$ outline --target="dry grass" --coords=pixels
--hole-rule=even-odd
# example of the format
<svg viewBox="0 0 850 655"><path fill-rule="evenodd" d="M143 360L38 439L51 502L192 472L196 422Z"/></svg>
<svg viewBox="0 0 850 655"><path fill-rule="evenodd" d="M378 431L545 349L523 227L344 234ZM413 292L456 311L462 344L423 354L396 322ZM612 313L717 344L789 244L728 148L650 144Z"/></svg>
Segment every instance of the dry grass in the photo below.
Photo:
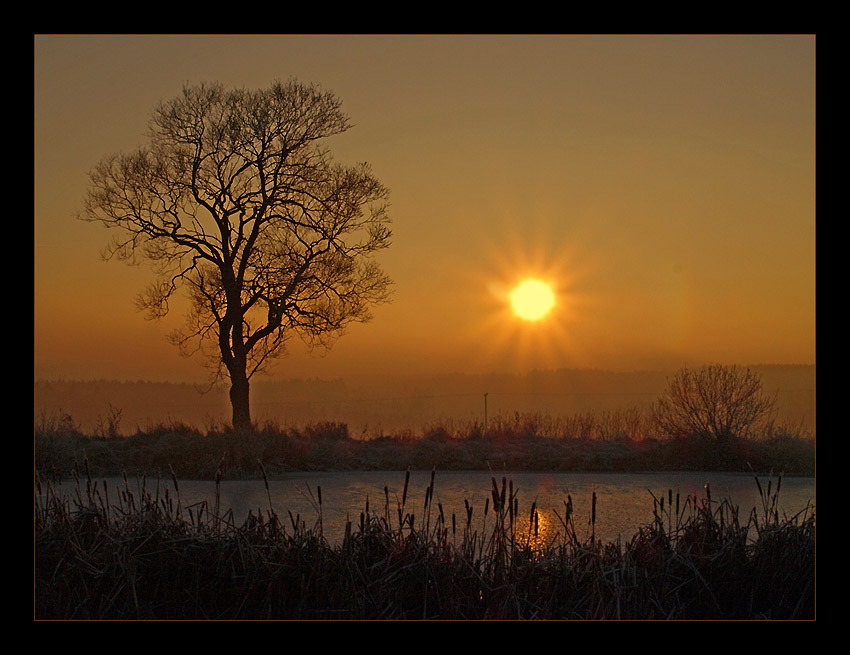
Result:
<svg viewBox="0 0 850 655"><path fill-rule="evenodd" d="M446 515L434 498L436 474L433 470L422 507L409 506L409 471L400 498L391 499L387 489L380 507L365 506L359 517L351 518L340 543L329 543L324 536L321 487L314 493L315 517L278 516L272 507L238 525L217 504L183 505L176 476L173 491L126 478L116 497L83 472L72 497L59 497L47 483L36 480L34 614L36 619L781 619L813 619L815 614L815 514L813 506L793 517L782 516L777 499L781 481L759 484L763 505L744 515L726 501L713 499L708 488L704 498L673 496L655 499L655 519L626 542L603 544L592 535L580 539L573 523L571 497L565 498L559 533L542 543L536 530L537 507L520 511L511 479L494 479L483 509L466 504L464 515ZM474 530L474 520L483 510L484 528Z"/></svg>
<svg viewBox="0 0 850 655"><path fill-rule="evenodd" d="M97 477L116 476L123 473L167 475L172 465L180 478L213 479L224 457L222 474L228 479L257 477L256 461L261 458L271 476L287 471L348 470L404 471L408 466L426 471L437 465L441 470L488 470L491 465L504 470L613 471L717 470L755 472L783 471L788 475L814 475L816 442L811 437L779 431L756 439L735 439L724 443L696 438L653 439L639 412L623 411L555 418L534 414L517 414L508 419L496 418L486 428L480 423L447 421L426 426L419 435L411 431L368 438L352 438L345 423L322 422L299 427L264 426L249 432L235 432L222 428L203 432L182 424L156 426L130 436L117 438L83 434L71 423L42 423L35 426L35 464L44 476L67 477L77 462L87 459Z"/></svg>

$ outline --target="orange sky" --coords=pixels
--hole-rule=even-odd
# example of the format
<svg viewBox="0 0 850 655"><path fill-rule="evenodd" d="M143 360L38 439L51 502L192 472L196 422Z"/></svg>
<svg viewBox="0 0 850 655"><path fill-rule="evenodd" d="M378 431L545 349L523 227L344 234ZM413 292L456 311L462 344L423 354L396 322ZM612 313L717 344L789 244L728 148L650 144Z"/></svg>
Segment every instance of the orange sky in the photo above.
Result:
<svg viewBox="0 0 850 655"><path fill-rule="evenodd" d="M36 378L202 381L206 375L198 361L183 359L165 336L183 316L152 324L134 309L133 299L149 279L148 269L98 259L110 236L103 226L76 221L90 168L104 155L141 146L150 110L160 101L178 95L184 83L219 81L228 86L263 88L276 79L318 83L339 96L355 128L329 143L338 161L367 161L391 193L394 243L380 258L396 284L393 303L376 309L371 323L355 326L323 357L296 348L272 370L275 377L336 377L357 374L523 371L532 368L673 368L698 362L815 364L815 38L807 36L35 36L34 372ZM529 325L510 314L505 293L527 274L549 280L557 290L557 307L546 320Z"/></svg>

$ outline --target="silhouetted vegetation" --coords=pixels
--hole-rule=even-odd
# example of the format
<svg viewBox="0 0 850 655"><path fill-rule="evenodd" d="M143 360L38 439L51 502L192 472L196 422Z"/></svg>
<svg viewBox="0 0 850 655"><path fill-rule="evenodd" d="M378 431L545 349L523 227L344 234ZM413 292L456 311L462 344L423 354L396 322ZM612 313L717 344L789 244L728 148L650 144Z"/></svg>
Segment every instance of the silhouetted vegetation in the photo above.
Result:
<svg viewBox="0 0 850 655"><path fill-rule="evenodd" d="M46 476L67 477L77 463L86 461L97 476L134 475L170 475L172 469L179 478L212 480L219 471L228 479L257 477L257 460L262 461L269 475L292 471L396 470L437 468L443 470L610 471L712 470L813 475L815 470L815 440L808 435L776 426L756 437L733 438L723 442L695 437L659 438L652 431L652 425L644 412L632 410L582 414L558 418L536 414L521 414L493 420L486 426L477 422L443 422L426 426L419 434L412 431L387 434L352 436L343 422L320 422L301 427L265 426L256 430L235 432L226 428L203 431L179 423L157 426L126 437L109 436L109 430L93 435L83 434L68 417L36 424L34 451L36 468Z"/></svg>
<svg viewBox="0 0 850 655"><path fill-rule="evenodd" d="M512 419L516 414L557 417L574 416L589 413L646 411L667 390L673 371L643 371L615 372L592 369L533 370L523 374L460 374L435 376L413 375L409 377L377 375L354 376L345 380L298 379L278 380L263 378L251 384L256 426L271 422L288 425L301 425L328 420L347 423L352 436L394 434L411 427L419 430L449 417L457 421L483 420L483 392L488 392L489 421ZM206 389L187 384L98 380L36 380L34 387L34 418L68 413L85 432L96 433L99 426L108 427L110 420L120 418L120 431L125 435L177 420L207 430L229 420L228 390L224 387ZM794 424L801 430L816 431L815 391L816 375L815 366L757 366L749 368L760 375L766 392L777 397L776 424Z"/></svg>
<svg viewBox="0 0 850 655"><path fill-rule="evenodd" d="M365 163L350 167L334 162L324 142L330 137L346 132L351 125L336 95L292 80L259 90L227 89L217 83L183 88L182 94L155 107L149 122L148 144L130 153L105 156L93 169L79 218L104 224L115 234L105 256L133 263L148 260L156 279L136 299L151 319L166 316L178 291L183 289L190 304L186 324L170 336L186 355L201 353L214 381L229 379L233 427L243 429L251 426L250 383L252 376L286 351L284 345L295 334L311 346L327 347L352 322L368 321L370 305L386 301L391 282L374 259L375 253L389 246L388 193Z"/></svg>
<svg viewBox="0 0 850 655"><path fill-rule="evenodd" d="M653 421L662 433L674 437L694 437L726 442L737 437L747 437L764 430L775 411L776 399L764 392L761 376L757 372L733 366L709 365L696 370L682 369L671 380L666 391L653 406Z"/></svg>
<svg viewBox="0 0 850 655"><path fill-rule="evenodd" d="M182 505L176 480L174 493L160 493L124 480L117 499L89 477L79 480L75 496L59 497L49 484L36 483L34 611L36 619L815 619L815 511L811 505L792 517L782 515L778 501L781 477L773 488L758 481L762 506L745 515L724 500L673 495L654 500L654 520L625 542L604 543L576 532L570 496L565 497L558 533L545 543L538 538L536 505L520 510L511 482L492 480L492 490L483 508L466 505L465 515L446 515L434 498L433 472L421 515L407 505L407 479L402 496L393 504L387 492L384 507L364 511L348 524L340 543L330 544L323 535L321 488L317 489L317 520L311 528L299 517L279 517L271 507L238 525L215 504ZM472 519L484 513L484 528Z"/></svg>

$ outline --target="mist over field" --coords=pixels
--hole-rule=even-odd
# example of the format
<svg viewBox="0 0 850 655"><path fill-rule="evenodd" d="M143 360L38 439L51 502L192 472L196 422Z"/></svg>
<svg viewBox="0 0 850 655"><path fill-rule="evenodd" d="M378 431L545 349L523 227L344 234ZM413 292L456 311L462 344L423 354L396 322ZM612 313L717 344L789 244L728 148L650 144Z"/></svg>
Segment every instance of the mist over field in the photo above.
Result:
<svg viewBox="0 0 850 655"><path fill-rule="evenodd" d="M251 390L257 424L300 425L321 421L346 422L353 438L368 438L405 429L417 434L436 421L484 421L484 394L486 393L488 418L509 417L517 413L538 413L555 417L580 413L646 407L662 394L673 371L616 372L596 370L553 370L514 374L469 375L461 374L427 377L363 377L331 380L311 379L276 381L263 378L253 383ZM199 386L157 382L36 380L34 392L35 422L68 416L83 432L90 432L116 418L121 433L127 435L162 423L182 423L202 429L221 426L229 421L229 406L226 386L206 391ZM768 365L749 367L761 375L765 392L777 395L777 421L815 434L815 365Z"/></svg>

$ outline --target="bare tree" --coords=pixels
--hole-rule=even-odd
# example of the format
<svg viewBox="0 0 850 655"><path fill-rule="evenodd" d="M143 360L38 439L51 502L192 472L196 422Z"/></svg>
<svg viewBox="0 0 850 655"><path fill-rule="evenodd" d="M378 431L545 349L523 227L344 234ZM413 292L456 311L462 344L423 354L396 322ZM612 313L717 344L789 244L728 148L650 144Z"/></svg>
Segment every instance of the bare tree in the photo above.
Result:
<svg viewBox="0 0 850 655"><path fill-rule="evenodd" d="M334 94L292 80L263 90L226 90L219 84L188 87L177 97L155 108L149 126L149 145L129 154L109 155L93 168L80 219L101 222L119 233L103 256L126 261L149 260L156 274L154 282L138 297L138 306L155 319L168 313L170 299L180 287L186 289L191 308L184 328L171 335L186 355L201 350L216 382L229 377L233 428L250 428L249 380L271 360L284 354L287 340L297 334L311 346L329 346L351 321L368 321L372 304L387 301L391 282L373 258L376 252L389 246L388 190L374 177L368 165L346 166L336 163L320 142L351 127Z"/></svg>
<svg viewBox="0 0 850 655"><path fill-rule="evenodd" d="M657 427L668 436L681 437L693 436L724 441L737 437L750 437L761 424L772 415L775 405L775 398L764 394L760 377L748 369L743 369L733 366L709 365L695 371L683 368L670 382L667 391L653 406L652 416Z"/></svg>

